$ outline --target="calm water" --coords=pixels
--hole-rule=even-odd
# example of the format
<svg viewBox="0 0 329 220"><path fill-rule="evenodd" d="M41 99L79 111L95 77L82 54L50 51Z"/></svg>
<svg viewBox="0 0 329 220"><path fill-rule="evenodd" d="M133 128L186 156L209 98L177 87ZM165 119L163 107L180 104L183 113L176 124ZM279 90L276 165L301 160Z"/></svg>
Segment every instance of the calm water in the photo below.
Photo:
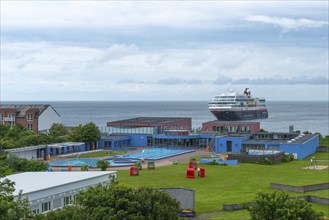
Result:
<svg viewBox="0 0 329 220"><path fill-rule="evenodd" d="M164 101L160 102L152 101L148 102L140 101L136 102L132 101L112 102L62 102L32 102L35 103L42 103L51 104L61 116L63 125L72 126L86 123L91 121L100 126L105 126L106 122L131 118L138 117L192 117L193 127L201 127L203 122L211 121L217 119L209 112L207 102L201 101L187 101L183 102L171 101ZM295 130L315 132L319 132L324 135L329 135L329 117L328 102L322 101L316 101L312 102L308 101L268 101L267 105L269 112L269 118L258 120L261 124L261 128L270 131L278 131L287 132L289 129L289 125L293 125ZM30 102L2 102L4 103L30 104Z"/></svg>

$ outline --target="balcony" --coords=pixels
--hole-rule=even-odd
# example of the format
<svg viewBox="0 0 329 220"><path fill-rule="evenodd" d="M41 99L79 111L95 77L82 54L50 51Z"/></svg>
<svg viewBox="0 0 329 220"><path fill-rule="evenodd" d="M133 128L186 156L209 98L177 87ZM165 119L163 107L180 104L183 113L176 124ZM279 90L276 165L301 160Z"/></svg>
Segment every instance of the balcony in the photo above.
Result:
<svg viewBox="0 0 329 220"><path fill-rule="evenodd" d="M15 117L5 117L1 120L4 122L15 122Z"/></svg>

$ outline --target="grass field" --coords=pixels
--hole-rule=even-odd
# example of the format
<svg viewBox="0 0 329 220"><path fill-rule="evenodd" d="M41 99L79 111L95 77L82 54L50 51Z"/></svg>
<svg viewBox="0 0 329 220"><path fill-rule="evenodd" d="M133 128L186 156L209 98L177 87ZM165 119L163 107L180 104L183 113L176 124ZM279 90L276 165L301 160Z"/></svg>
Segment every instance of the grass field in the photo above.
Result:
<svg viewBox="0 0 329 220"><path fill-rule="evenodd" d="M301 168L309 166L309 160L295 161L274 165L260 165L256 164L242 163L237 166L227 166L198 164L206 169L206 178L186 179L186 172L187 164L182 164L158 167L154 170L141 170L139 176L131 177L128 170L122 170L118 171L118 177L119 183L133 187L148 186L159 188L166 187L181 187L195 189L195 207L197 213L204 213L217 212L221 210L224 203L228 204L235 203L249 202L253 200L258 191L267 192L273 191L269 187L271 182L299 186L320 183L329 182L328 170L305 170ZM219 216L211 219L249 219L248 211L235 211L233 212L222 212ZM329 190L322 190L306 193L309 195L314 195L328 198ZM314 205L316 210L324 212L326 216L329 216L328 206ZM316 158L326 158L329 154L327 153L316 154ZM298 196L301 194L295 193L288 193L292 196Z"/></svg>
<svg viewBox="0 0 329 220"><path fill-rule="evenodd" d="M118 151L103 150L105 151L100 151L89 153L79 155L79 158L91 158L100 157L113 156L117 155L124 154L127 152L125 151L116 150ZM74 155L76 156L71 156L68 158L75 158L78 156Z"/></svg>

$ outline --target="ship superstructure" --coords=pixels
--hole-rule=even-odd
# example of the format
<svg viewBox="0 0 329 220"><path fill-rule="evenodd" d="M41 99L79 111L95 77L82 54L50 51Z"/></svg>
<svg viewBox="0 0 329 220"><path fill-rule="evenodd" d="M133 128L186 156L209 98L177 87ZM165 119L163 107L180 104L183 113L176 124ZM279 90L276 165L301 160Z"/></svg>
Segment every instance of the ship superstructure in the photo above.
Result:
<svg viewBox="0 0 329 220"><path fill-rule="evenodd" d="M268 118L268 111L266 107L265 98L253 98L250 91L247 87L242 95L237 91L230 90L227 92L220 95L215 95L213 99L209 103L209 109L214 116L219 120L244 120L264 118Z"/></svg>

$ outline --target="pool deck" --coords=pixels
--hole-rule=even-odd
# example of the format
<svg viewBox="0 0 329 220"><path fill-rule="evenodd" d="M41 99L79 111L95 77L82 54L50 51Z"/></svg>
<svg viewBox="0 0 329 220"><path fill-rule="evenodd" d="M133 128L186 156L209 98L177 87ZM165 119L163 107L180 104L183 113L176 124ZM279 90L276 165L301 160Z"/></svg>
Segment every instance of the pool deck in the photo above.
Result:
<svg viewBox="0 0 329 220"><path fill-rule="evenodd" d="M211 155L211 153L206 151L205 149L195 149L195 151L193 152L183 154L171 157L158 160L154 161L155 163L155 167L166 166L171 165L175 162L180 163L188 163L190 158L193 157L204 155ZM125 166L123 167L111 167L107 168L107 171L124 170L129 170L131 166ZM129 151L128 154L133 154L141 152L141 151L146 148L137 148L139 149L133 151ZM65 167L53 167L53 171L60 171ZM142 167L143 169L147 169L147 160L145 160L143 164L142 162ZM62 160L68 158L52 158L51 162L52 161L57 161ZM72 171L80 171L80 167L72 167ZM97 168L89 168L89 171L98 171L101 169ZM97 159L105 159L103 158L94 158Z"/></svg>

